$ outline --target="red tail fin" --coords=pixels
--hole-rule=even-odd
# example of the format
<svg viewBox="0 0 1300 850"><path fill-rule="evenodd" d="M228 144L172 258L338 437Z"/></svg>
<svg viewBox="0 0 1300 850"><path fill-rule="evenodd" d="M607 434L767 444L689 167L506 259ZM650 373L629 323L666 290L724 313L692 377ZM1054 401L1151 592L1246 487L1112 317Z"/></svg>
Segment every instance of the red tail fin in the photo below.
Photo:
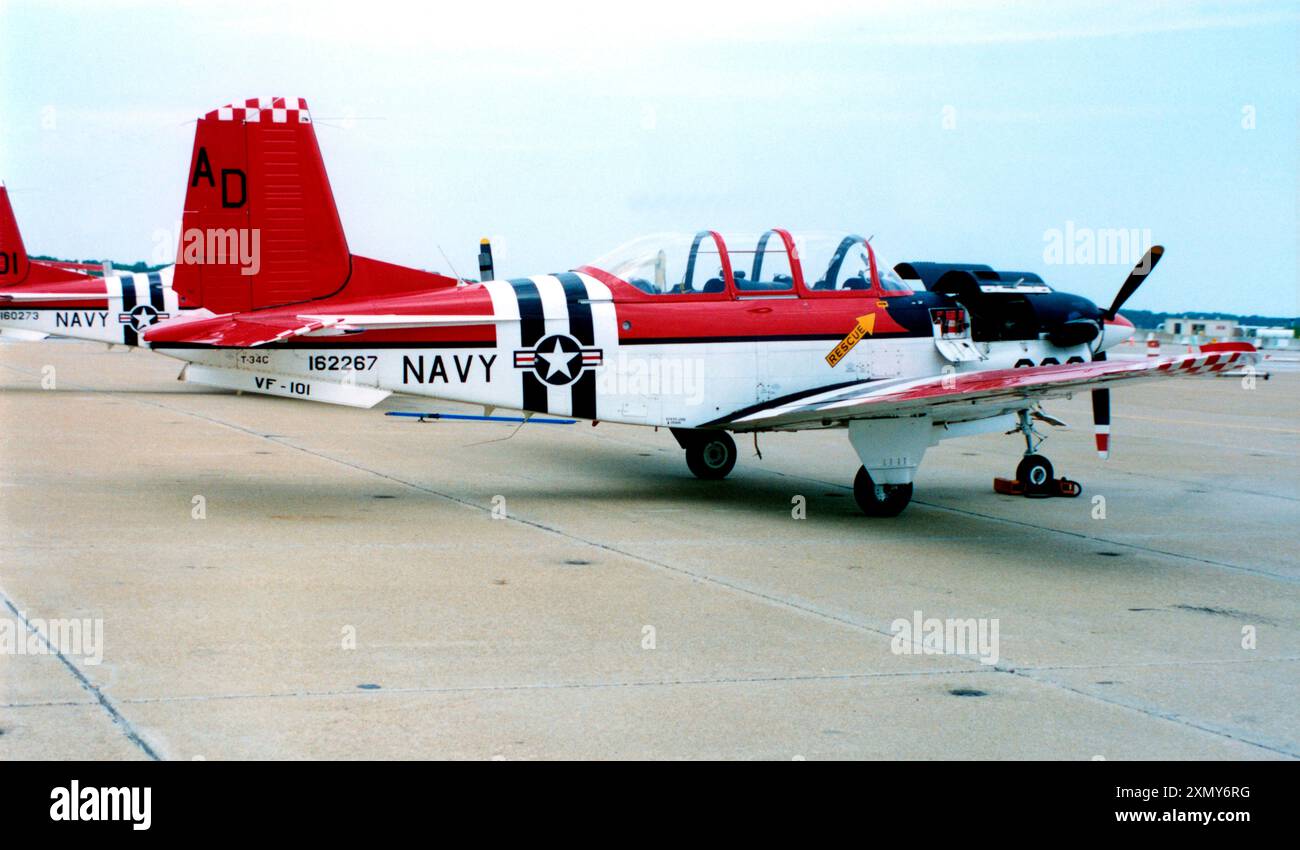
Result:
<svg viewBox="0 0 1300 850"><path fill-rule="evenodd" d="M185 200L174 285L184 308L204 307L220 314L322 298L339 290L349 279L350 256L305 100L297 98L258 98L210 112L198 120Z"/></svg>
<svg viewBox="0 0 1300 850"><path fill-rule="evenodd" d="M0 186L0 287L10 286L22 283L27 278L30 266L27 253L20 234L16 219L9 201L7 190L4 186Z"/></svg>

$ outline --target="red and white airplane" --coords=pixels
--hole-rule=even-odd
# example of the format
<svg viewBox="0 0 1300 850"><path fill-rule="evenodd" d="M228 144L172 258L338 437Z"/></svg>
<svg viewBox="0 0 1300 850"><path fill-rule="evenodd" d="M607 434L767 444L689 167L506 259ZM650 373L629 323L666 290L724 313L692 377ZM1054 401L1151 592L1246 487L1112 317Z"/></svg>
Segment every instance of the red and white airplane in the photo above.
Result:
<svg viewBox="0 0 1300 850"><path fill-rule="evenodd" d="M198 120L183 216L183 232L200 236L182 247L173 278L182 314L144 330L144 342L155 351L187 361L182 378L232 389L367 407L396 392L524 411L671 429L697 477L722 479L737 462L732 432L843 428L861 461L853 492L867 515L896 516L910 500L913 479L927 448L946 438L1012 429L1023 433L1028 447L1016 475L1028 490L1047 493L1057 486L1049 460L1038 454L1034 419L1058 423L1039 409L1045 399L1092 391L1099 453L1108 452L1110 383L1211 373L1247 362L1254 349L1246 344L1219 345L1174 358L1108 362L1105 352L1134 333L1119 311L1163 253L1153 247L1106 310L1081 297L1054 291L1033 274L995 271L985 266L909 263L883 270L868 239L846 235L819 259L785 230L775 229L744 245L707 230L685 240L652 236L567 272L473 283L353 255L348 247L304 100L261 97L212 111ZM259 245L255 262L229 262L247 244ZM214 258L212 244L234 246Z"/></svg>
<svg viewBox="0 0 1300 850"><path fill-rule="evenodd" d="M87 270L101 268L84 264L33 260L29 258L5 187L0 186L0 336L25 340L39 340L48 337L65 337L132 346L138 345L141 332L151 324L178 315L178 299L172 288L172 267L146 273L115 272L101 276L88 275Z"/></svg>

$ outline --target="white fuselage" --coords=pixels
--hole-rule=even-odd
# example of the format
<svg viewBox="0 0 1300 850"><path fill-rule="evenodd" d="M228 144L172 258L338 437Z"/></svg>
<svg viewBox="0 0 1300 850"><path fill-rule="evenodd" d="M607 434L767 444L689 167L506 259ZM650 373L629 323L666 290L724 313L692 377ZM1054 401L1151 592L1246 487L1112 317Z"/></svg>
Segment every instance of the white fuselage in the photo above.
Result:
<svg viewBox="0 0 1300 850"><path fill-rule="evenodd" d="M297 342L252 348L158 347L159 352L197 364L186 372L189 380L252 392L369 407L391 392L508 409L642 425L694 429L754 405L847 382L936 375L948 368L955 372L1041 363L1045 358L1090 360L1086 345L1062 350L1045 341L971 343L983 358L950 362L929 336L865 338L832 367L825 358L837 340L675 341L647 343L620 339L618 307L603 284L582 275L589 294L590 321L573 319L550 275L533 277L544 311L530 331L512 286L506 281L487 282L496 318L495 343L396 343L373 348L343 335L299 338Z"/></svg>

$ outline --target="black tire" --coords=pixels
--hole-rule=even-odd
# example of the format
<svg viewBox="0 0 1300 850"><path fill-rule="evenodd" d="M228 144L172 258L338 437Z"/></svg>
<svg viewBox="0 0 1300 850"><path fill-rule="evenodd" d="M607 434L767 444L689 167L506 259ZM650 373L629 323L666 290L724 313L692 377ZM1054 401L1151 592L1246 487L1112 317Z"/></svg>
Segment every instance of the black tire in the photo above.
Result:
<svg viewBox="0 0 1300 850"><path fill-rule="evenodd" d="M725 478L734 468L737 458L737 450L733 438L724 431L705 433L691 442L686 448L687 465L696 477L706 480L719 480Z"/></svg>
<svg viewBox="0 0 1300 850"><path fill-rule="evenodd" d="M913 492L913 487L911 483L900 485L877 485L864 467L860 467L854 481L854 497L861 510L869 517L894 517L901 513L909 503Z"/></svg>
<svg viewBox="0 0 1300 850"><path fill-rule="evenodd" d="M1023 484L1027 494L1036 495L1046 495L1051 493L1054 481L1054 471L1051 463L1046 457L1034 454L1024 456L1017 467L1016 476L1017 480Z"/></svg>

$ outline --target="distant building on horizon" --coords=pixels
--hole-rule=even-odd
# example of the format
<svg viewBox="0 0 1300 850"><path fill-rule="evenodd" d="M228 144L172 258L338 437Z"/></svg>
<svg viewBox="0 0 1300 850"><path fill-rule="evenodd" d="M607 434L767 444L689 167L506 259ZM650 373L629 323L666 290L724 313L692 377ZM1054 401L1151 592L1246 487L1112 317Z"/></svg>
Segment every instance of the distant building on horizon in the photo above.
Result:
<svg viewBox="0 0 1300 850"><path fill-rule="evenodd" d="M1200 319L1185 317L1169 317L1164 321L1163 332L1174 337L1199 337L1205 339L1227 339L1239 336L1240 332L1237 321L1232 319Z"/></svg>

